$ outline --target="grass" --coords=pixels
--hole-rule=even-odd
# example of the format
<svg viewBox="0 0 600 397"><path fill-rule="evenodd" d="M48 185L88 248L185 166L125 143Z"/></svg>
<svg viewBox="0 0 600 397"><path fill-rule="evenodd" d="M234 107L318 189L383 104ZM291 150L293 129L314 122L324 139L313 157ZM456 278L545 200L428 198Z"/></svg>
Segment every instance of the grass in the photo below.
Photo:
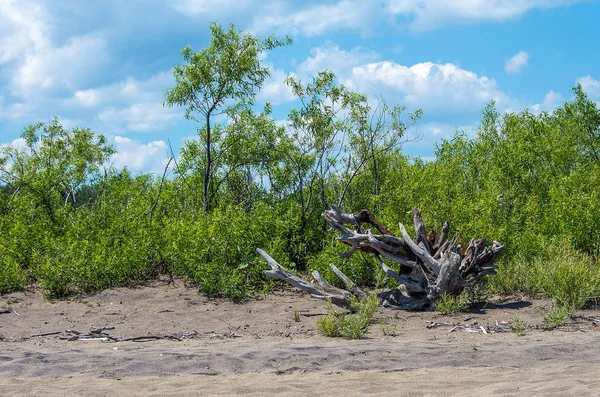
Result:
<svg viewBox="0 0 600 397"><path fill-rule="evenodd" d="M511 327L518 337L519 336L523 336L525 335L526 327L525 325L516 314L513 318L513 323L512 321Z"/></svg>
<svg viewBox="0 0 600 397"><path fill-rule="evenodd" d="M468 300L465 294L461 294L460 296L456 296L447 294L443 294L435 303L435 309L440 313L445 315L452 314L460 312L467 312L470 307Z"/></svg>
<svg viewBox="0 0 600 397"><path fill-rule="evenodd" d="M555 305L550 311L542 315L542 324L545 329L551 329L555 328L564 324L572 317L574 313L574 309L572 307L562 306L557 306Z"/></svg>
<svg viewBox="0 0 600 397"><path fill-rule="evenodd" d="M345 312L341 312L337 310L330 304L327 310L328 312L327 317L317 320L317 330L326 336L333 337L342 337L348 339L359 339L369 332L368 328L372 321L374 315L380 303L379 298L375 295L371 295L363 299L357 299L352 302L352 308L354 312L350 314Z"/></svg>
<svg viewBox="0 0 600 397"><path fill-rule="evenodd" d="M600 295L600 262L597 257L582 252L574 248L568 238L564 237L550 240L541 244L538 250L539 254L532 258L518 258L500 267L498 274L493 281L497 292L510 294L520 292L533 296L540 296L552 299L554 308L542 315L542 322L545 328L554 328L563 324L572 316L575 311L582 308L593 299Z"/></svg>
<svg viewBox="0 0 600 397"><path fill-rule="evenodd" d="M393 324L390 324L388 319L381 319L379 322L379 328L383 335L388 336L392 336L394 337L398 335L397 328L398 330L398 325L397 323Z"/></svg>

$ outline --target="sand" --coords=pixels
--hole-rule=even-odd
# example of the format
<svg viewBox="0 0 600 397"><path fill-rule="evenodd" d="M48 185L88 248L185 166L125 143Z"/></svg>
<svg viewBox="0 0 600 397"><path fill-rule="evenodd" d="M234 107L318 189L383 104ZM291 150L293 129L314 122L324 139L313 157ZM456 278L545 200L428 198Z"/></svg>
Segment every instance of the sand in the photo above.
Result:
<svg viewBox="0 0 600 397"><path fill-rule="evenodd" d="M599 310L587 310L566 327L551 331L542 330L540 313L549 303L545 301L522 299L495 300L467 314L444 316L431 312L379 311L370 332L363 340L328 339L315 331L316 320L325 314L327 304L291 289L279 291L243 304L209 298L177 279L174 285L159 281L139 288L115 288L92 296L50 303L34 290L0 297L0 350L0 395L5 396L135 395L154 396L230 396L234 395L323 396L387 396L451 396L458 395L497 396L600 395L600 353ZM104 332L115 338L129 338L149 335L180 338L120 342L84 337L93 328L108 327ZM507 330L516 315L528 326L524 337Z"/></svg>

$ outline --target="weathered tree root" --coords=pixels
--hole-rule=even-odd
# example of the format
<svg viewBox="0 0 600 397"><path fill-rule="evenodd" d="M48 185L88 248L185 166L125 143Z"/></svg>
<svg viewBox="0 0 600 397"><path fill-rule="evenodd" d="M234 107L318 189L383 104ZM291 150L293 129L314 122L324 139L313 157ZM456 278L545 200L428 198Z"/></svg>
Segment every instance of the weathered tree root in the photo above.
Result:
<svg viewBox="0 0 600 397"><path fill-rule="evenodd" d="M433 232L428 235L419 210L413 210L413 219L416 235L413 241L403 225L399 225L402 237L395 236L368 211L363 210L356 214L342 213L338 207L332 205L332 209L324 212L323 217L340 236L336 239L348 245L352 248L339 256L348 258L358 250L373 254L385 274L398 282L398 288L378 294L385 307L419 310L428 307L442 295L459 295L462 291L484 276L495 274L496 268L494 262L502 253L505 247L496 241L489 248L485 239L471 240L463 254L455 239L449 241L448 236L449 223L445 222L440 233ZM314 283L306 281L294 275L280 265L260 248L258 252L272 268L264 274L270 277L281 279L319 299L325 299L341 307L350 308L350 296L367 296L360 288L331 263L330 267L346 286L347 290L334 287L325 281L317 271L312 272ZM400 272L396 273L385 264L383 260L389 260L400 264ZM371 229L363 229L362 223L370 224L381 234L373 234ZM345 225L352 225L352 230Z"/></svg>

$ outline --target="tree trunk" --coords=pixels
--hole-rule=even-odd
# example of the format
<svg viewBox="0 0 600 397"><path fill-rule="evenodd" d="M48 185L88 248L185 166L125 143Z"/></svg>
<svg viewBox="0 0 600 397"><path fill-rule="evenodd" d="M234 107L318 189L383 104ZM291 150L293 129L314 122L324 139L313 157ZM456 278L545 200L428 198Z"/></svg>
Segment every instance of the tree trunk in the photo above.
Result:
<svg viewBox="0 0 600 397"><path fill-rule="evenodd" d="M210 116L210 112L206 117L206 134L205 151L206 161L203 178L203 208L205 216L208 212L209 208L209 185L211 177L212 160L211 151L212 151L211 144L211 135Z"/></svg>

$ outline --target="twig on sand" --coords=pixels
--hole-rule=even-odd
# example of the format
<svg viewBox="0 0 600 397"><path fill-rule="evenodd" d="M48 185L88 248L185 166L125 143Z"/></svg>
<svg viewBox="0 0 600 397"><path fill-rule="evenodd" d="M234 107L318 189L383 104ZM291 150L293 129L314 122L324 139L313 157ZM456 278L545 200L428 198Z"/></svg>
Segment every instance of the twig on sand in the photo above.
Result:
<svg viewBox="0 0 600 397"><path fill-rule="evenodd" d="M56 335L63 333L60 331L53 331L55 332L50 332L42 333L31 335L32 339L34 337L40 337Z"/></svg>

